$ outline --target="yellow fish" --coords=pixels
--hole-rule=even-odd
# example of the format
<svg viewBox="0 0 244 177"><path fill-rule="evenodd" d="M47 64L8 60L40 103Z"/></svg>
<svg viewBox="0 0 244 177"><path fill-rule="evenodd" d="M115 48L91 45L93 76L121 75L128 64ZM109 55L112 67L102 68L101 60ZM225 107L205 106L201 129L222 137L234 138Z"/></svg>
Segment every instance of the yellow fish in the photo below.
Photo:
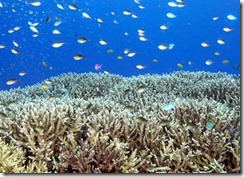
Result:
<svg viewBox="0 0 244 177"><path fill-rule="evenodd" d="M48 67L47 66L46 62L42 62L42 64L44 67Z"/></svg>
<svg viewBox="0 0 244 177"><path fill-rule="evenodd" d="M183 65L179 63L176 65L180 68L183 68Z"/></svg>
<svg viewBox="0 0 244 177"><path fill-rule="evenodd" d="M43 89L48 89L49 87L49 86L45 84L43 85L42 86Z"/></svg>

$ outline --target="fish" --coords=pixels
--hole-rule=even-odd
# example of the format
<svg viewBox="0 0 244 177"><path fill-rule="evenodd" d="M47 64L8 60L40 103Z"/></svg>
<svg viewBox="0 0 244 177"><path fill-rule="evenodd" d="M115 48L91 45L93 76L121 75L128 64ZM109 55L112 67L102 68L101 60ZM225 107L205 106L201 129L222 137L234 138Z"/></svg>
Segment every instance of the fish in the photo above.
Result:
<svg viewBox="0 0 244 177"><path fill-rule="evenodd" d="M145 9L145 7L141 5L139 5L140 10L141 9Z"/></svg>
<svg viewBox="0 0 244 177"><path fill-rule="evenodd" d="M221 54L218 52L214 52L214 55L219 56Z"/></svg>
<svg viewBox="0 0 244 177"><path fill-rule="evenodd" d="M138 92L136 93L142 93L146 91L148 87L144 85L141 85L143 86L138 87L136 91Z"/></svg>
<svg viewBox="0 0 244 177"><path fill-rule="evenodd" d="M7 115L3 112L0 111L0 118L7 118Z"/></svg>
<svg viewBox="0 0 244 177"><path fill-rule="evenodd" d="M138 31L137 29L138 33L144 34L146 31L142 29L138 29Z"/></svg>
<svg viewBox="0 0 244 177"><path fill-rule="evenodd" d="M35 130L39 133L42 133L44 131L44 127L42 126L35 126Z"/></svg>
<svg viewBox="0 0 244 177"><path fill-rule="evenodd" d="M168 111L170 111L174 109L177 105L176 103L170 103L172 104L167 104L163 105L162 109Z"/></svg>
<svg viewBox="0 0 244 177"><path fill-rule="evenodd" d="M119 22L117 20L113 20L114 24L119 24Z"/></svg>
<svg viewBox="0 0 244 177"><path fill-rule="evenodd" d="M40 23L36 22L32 23L33 22L28 21L28 25L30 26L34 26L34 27L38 25Z"/></svg>
<svg viewBox="0 0 244 177"><path fill-rule="evenodd" d="M85 58L85 56L80 54L78 54L74 56L74 59L77 60L81 60Z"/></svg>
<svg viewBox="0 0 244 177"><path fill-rule="evenodd" d="M173 47L176 45L172 43L168 45L168 49L170 50L174 48Z"/></svg>
<svg viewBox="0 0 244 177"><path fill-rule="evenodd" d="M124 112L129 113L127 112L132 112L134 109L134 107L129 105L127 107L126 105L123 109Z"/></svg>
<svg viewBox="0 0 244 177"><path fill-rule="evenodd" d="M193 65L193 62L192 61L188 61L188 65Z"/></svg>
<svg viewBox="0 0 244 177"><path fill-rule="evenodd" d="M135 66L137 67L135 68L140 69L145 69L147 67L144 65L139 64Z"/></svg>
<svg viewBox="0 0 244 177"><path fill-rule="evenodd" d="M23 76L26 75L26 72L21 72L20 71L19 76Z"/></svg>
<svg viewBox="0 0 244 177"><path fill-rule="evenodd" d="M180 63L179 63L176 65L180 68L183 68L183 65Z"/></svg>
<svg viewBox="0 0 244 177"><path fill-rule="evenodd" d="M131 15L133 13L129 10L124 10L123 13L125 15Z"/></svg>
<svg viewBox="0 0 244 177"><path fill-rule="evenodd" d="M13 33L14 31L14 29L10 29L9 28L8 33Z"/></svg>
<svg viewBox="0 0 244 177"><path fill-rule="evenodd" d="M125 95L127 95L132 91L130 89L126 89L124 92Z"/></svg>
<svg viewBox="0 0 244 177"><path fill-rule="evenodd" d="M129 57L132 57L136 55L138 53L134 52L130 52L126 55Z"/></svg>
<svg viewBox="0 0 244 177"><path fill-rule="evenodd" d="M21 26L17 26L13 28L15 32L16 31L17 31L22 28Z"/></svg>
<svg viewBox="0 0 244 177"><path fill-rule="evenodd" d="M43 61L42 64L44 67L47 67L47 65L45 61Z"/></svg>
<svg viewBox="0 0 244 177"><path fill-rule="evenodd" d="M162 119L159 124L161 126L165 126L170 124L170 120L164 120Z"/></svg>
<svg viewBox="0 0 244 177"><path fill-rule="evenodd" d="M61 47L65 42L59 41L57 41L53 43L52 46L52 47L57 48Z"/></svg>
<svg viewBox="0 0 244 177"><path fill-rule="evenodd" d="M77 41L79 41L77 42L82 44L87 42L88 40L88 39L84 37L80 37Z"/></svg>
<svg viewBox="0 0 244 177"><path fill-rule="evenodd" d="M104 70L104 74L109 75L110 73L111 72L105 71Z"/></svg>
<svg viewBox="0 0 244 177"><path fill-rule="evenodd" d="M137 18L139 17L135 14L130 15L133 17L131 18Z"/></svg>
<svg viewBox="0 0 244 177"><path fill-rule="evenodd" d="M223 31L228 32L234 31L233 30L233 29L229 27L225 27L224 26Z"/></svg>
<svg viewBox="0 0 244 177"><path fill-rule="evenodd" d="M118 56L117 59L122 60L124 58L122 56Z"/></svg>
<svg viewBox="0 0 244 177"><path fill-rule="evenodd" d="M140 39L138 40L144 41L148 41L148 39L146 37L142 36L138 38Z"/></svg>
<svg viewBox="0 0 244 177"><path fill-rule="evenodd" d="M103 19L99 18L96 20L100 23L103 23L105 21Z"/></svg>
<svg viewBox="0 0 244 177"><path fill-rule="evenodd" d="M54 22L54 26L57 27L58 26L63 22L59 20L59 21Z"/></svg>
<svg viewBox="0 0 244 177"><path fill-rule="evenodd" d="M11 51L12 53L17 55L20 54L19 50L15 49L11 49Z"/></svg>
<svg viewBox="0 0 244 177"><path fill-rule="evenodd" d="M168 49L168 45L164 44L160 44L158 47L158 49L163 50L164 50Z"/></svg>
<svg viewBox="0 0 244 177"><path fill-rule="evenodd" d="M205 64L208 65L212 65L214 62L211 60L206 60Z"/></svg>
<svg viewBox="0 0 244 177"><path fill-rule="evenodd" d="M40 6L41 4L42 3L38 1L34 1L30 3L32 6Z"/></svg>
<svg viewBox="0 0 244 177"><path fill-rule="evenodd" d="M45 84L41 86L43 87L41 88L45 89L49 89L50 87L47 85Z"/></svg>
<svg viewBox="0 0 244 177"><path fill-rule="evenodd" d="M61 34L61 32L59 30L55 29L52 31L52 34Z"/></svg>
<svg viewBox="0 0 244 177"><path fill-rule="evenodd" d="M128 54L130 50L131 49L126 48L125 50L124 48L124 54Z"/></svg>
<svg viewBox="0 0 244 177"><path fill-rule="evenodd" d="M202 47L209 47L210 45L210 43L208 42L203 42L201 43Z"/></svg>
<svg viewBox="0 0 244 177"><path fill-rule="evenodd" d="M68 7L70 10L79 10L79 8L74 4L69 4Z"/></svg>
<svg viewBox="0 0 244 177"><path fill-rule="evenodd" d="M39 35L39 33L36 33L31 36L35 37L38 37Z"/></svg>
<svg viewBox="0 0 244 177"><path fill-rule="evenodd" d="M13 41L14 46L17 47L20 45L15 41Z"/></svg>
<svg viewBox="0 0 244 177"><path fill-rule="evenodd" d="M64 7L62 5L58 4L57 3L57 7L62 10L64 10Z"/></svg>
<svg viewBox="0 0 244 177"><path fill-rule="evenodd" d="M84 18L91 19L90 15L88 13L84 12L82 14L83 19Z"/></svg>
<svg viewBox="0 0 244 177"><path fill-rule="evenodd" d="M227 18L230 20L236 20L238 18L234 16L235 15L230 14L226 16L228 17Z"/></svg>
<svg viewBox="0 0 244 177"><path fill-rule="evenodd" d="M230 61L227 60L222 60L222 64L226 64Z"/></svg>
<svg viewBox="0 0 244 177"><path fill-rule="evenodd" d="M32 32L36 33L40 33L39 32L35 26L31 26L28 28L30 28Z"/></svg>
<svg viewBox="0 0 244 177"><path fill-rule="evenodd" d="M14 78L10 79L8 79L6 83L8 85L12 85L16 83L18 81L20 81L18 79Z"/></svg>
<svg viewBox="0 0 244 177"><path fill-rule="evenodd" d="M146 123L147 121L147 119L143 118L145 117L140 116L136 118L136 121L140 123Z"/></svg>
<svg viewBox="0 0 244 177"><path fill-rule="evenodd" d="M188 123L186 127L187 130L196 130L197 129L197 125L195 123L191 122L192 123Z"/></svg>
<svg viewBox="0 0 244 177"><path fill-rule="evenodd" d="M219 40L218 38L217 43L221 45L226 44L226 42L224 40L220 39Z"/></svg>
<svg viewBox="0 0 244 177"><path fill-rule="evenodd" d="M166 24L160 26L161 31L162 30L167 30L168 29L168 25L164 25Z"/></svg>
<svg viewBox="0 0 244 177"><path fill-rule="evenodd" d="M102 45L107 45L108 43L104 40L102 39L98 42Z"/></svg>
<svg viewBox="0 0 244 177"><path fill-rule="evenodd" d="M174 14L170 12L165 15L169 18L174 18L178 17Z"/></svg>
<svg viewBox="0 0 244 177"><path fill-rule="evenodd" d="M49 17L47 17L45 21L45 22L49 23L47 22L50 22L51 18Z"/></svg>
<svg viewBox="0 0 244 177"><path fill-rule="evenodd" d="M52 84L52 81L51 80L47 80L44 82L48 85Z"/></svg>
<svg viewBox="0 0 244 177"><path fill-rule="evenodd" d="M95 67L94 65L95 70L99 71L102 70L102 65L100 64L95 64Z"/></svg>
<svg viewBox="0 0 244 177"><path fill-rule="evenodd" d="M113 49L109 49L108 48L107 53L113 53L115 51Z"/></svg>
<svg viewBox="0 0 244 177"><path fill-rule="evenodd" d="M6 45L4 44L0 44L0 49L2 49L6 47Z"/></svg>
<svg viewBox="0 0 244 177"><path fill-rule="evenodd" d="M213 128L215 126L215 122L209 122L206 124L206 128L209 129Z"/></svg>
<svg viewBox="0 0 244 177"><path fill-rule="evenodd" d="M169 4L168 5L171 7L177 7L178 4L172 1L167 3Z"/></svg>

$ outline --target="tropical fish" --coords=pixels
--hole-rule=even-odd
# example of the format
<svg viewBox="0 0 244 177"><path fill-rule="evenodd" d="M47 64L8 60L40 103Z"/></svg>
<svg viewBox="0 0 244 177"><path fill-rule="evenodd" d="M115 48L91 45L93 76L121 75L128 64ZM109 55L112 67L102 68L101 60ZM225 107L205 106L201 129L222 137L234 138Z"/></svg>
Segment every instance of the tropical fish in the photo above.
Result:
<svg viewBox="0 0 244 177"><path fill-rule="evenodd" d="M20 81L18 79L14 78L12 79L8 79L6 83L8 85L12 85L16 83L18 81Z"/></svg>
<svg viewBox="0 0 244 177"><path fill-rule="evenodd" d="M206 60L205 64L208 65L212 65L214 62L211 60Z"/></svg>
<svg viewBox="0 0 244 177"><path fill-rule="evenodd" d="M234 16L235 15L230 14L226 16L228 17L227 18L230 20L236 20L238 18Z"/></svg>
<svg viewBox="0 0 244 177"><path fill-rule="evenodd" d="M140 123L146 123L147 121L144 117L140 116L136 118L136 121Z"/></svg>
<svg viewBox="0 0 244 177"><path fill-rule="evenodd" d="M79 44L80 43L82 44L88 41L88 39L84 37L82 37L77 40Z"/></svg>
<svg viewBox="0 0 244 177"><path fill-rule="evenodd" d="M174 14L170 12L165 15L169 18L174 18L178 17Z"/></svg>
<svg viewBox="0 0 244 177"><path fill-rule="evenodd" d="M137 93L142 93L146 91L147 90L147 86L143 85L137 88Z"/></svg>
<svg viewBox="0 0 244 177"><path fill-rule="evenodd" d="M170 120L161 120L159 124L161 126L165 126L170 124Z"/></svg>
<svg viewBox="0 0 244 177"><path fill-rule="evenodd" d="M173 104L165 104L162 108L163 110L170 111L174 109L177 105L176 103L171 103Z"/></svg>
<svg viewBox="0 0 244 177"><path fill-rule="evenodd" d="M65 42L57 41L58 42L55 42L51 45L55 48L58 48L62 46Z"/></svg>
<svg viewBox="0 0 244 177"><path fill-rule="evenodd" d="M164 50L168 49L168 45L164 44L160 44L158 47L158 49L163 50Z"/></svg>
<svg viewBox="0 0 244 177"><path fill-rule="evenodd" d="M147 67L144 65L139 64L135 66L137 67L135 68L140 69L145 69Z"/></svg>
<svg viewBox="0 0 244 177"><path fill-rule="evenodd" d="M125 106L123 110L123 111L127 113L128 112L132 112L134 109L134 107L129 105L127 106Z"/></svg>
<svg viewBox="0 0 244 177"><path fill-rule="evenodd" d="M177 66L182 69L183 67L184 66L180 63L178 63Z"/></svg>
<svg viewBox="0 0 244 177"><path fill-rule="evenodd" d="M78 54L74 56L74 60L81 60L85 58L85 56L80 54Z"/></svg>
<svg viewBox="0 0 244 177"><path fill-rule="evenodd" d="M206 124L206 128L209 129L210 129L215 126L215 122L209 122Z"/></svg>
<svg viewBox="0 0 244 177"><path fill-rule="evenodd" d="M95 64L95 68L94 66L95 70L99 71L102 70L102 65L100 64Z"/></svg>

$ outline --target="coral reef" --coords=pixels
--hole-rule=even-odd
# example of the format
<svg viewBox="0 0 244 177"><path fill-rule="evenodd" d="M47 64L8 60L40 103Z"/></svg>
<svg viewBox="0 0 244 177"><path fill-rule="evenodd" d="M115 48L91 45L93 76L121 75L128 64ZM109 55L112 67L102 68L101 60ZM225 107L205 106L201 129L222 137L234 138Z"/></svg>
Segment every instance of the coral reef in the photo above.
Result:
<svg viewBox="0 0 244 177"><path fill-rule="evenodd" d="M51 78L47 81L21 89L19 88L0 92L0 172L9 173L156 173L240 173L240 81L238 77L224 73L194 72L175 72L171 74L157 75L144 75L127 78L121 76L89 73L81 74L70 73ZM166 110L162 107L169 104L173 109ZM41 86L48 83L48 89Z"/></svg>

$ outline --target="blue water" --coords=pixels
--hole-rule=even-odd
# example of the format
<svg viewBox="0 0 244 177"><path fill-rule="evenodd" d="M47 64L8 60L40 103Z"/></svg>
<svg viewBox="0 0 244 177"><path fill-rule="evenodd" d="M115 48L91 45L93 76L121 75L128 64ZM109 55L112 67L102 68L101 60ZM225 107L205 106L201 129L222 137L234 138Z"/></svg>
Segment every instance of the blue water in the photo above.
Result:
<svg viewBox="0 0 244 177"><path fill-rule="evenodd" d="M33 1L15 0L1 0L0 17L1 21L0 30L0 44L5 44L5 48L0 49L0 90L7 90L12 88L23 87L34 84L61 73L74 72L80 73L89 72L103 73L104 71L125 76L129 76L143 74L156 74L168 73L179 70L194 71L226 72L232 74L240 74L240 1L234 0L210 0L184 0L185 7L169 7L168 2L175 0L141 0L139 4L135 3L134 0L55 0L40 0L41 5L36 7L29 3ZM39 32L39 36L35 38L31 35L35 34L29 28L28 22L38 22L37 28ZM159 50L157 46L161 44L174 44L175 46L170 50ZM139 29L145 30L145 36L149 41L140 41L137 30ZM133 57L127 57L124 53L125 47L138 53ZM57 41L64 41L65 44L59 48L53 48L52 44ZM135 18L123 14L123 10L129 10L139 17ZM14 85L7 85L6 81L12 78L20 79ZM77 54L85 55L85 59L77 61L72 58ZM88 42L81 44L76 41L81 37L88 38ZM80 10L73 11L67 7L71 4L75 4ZM63 22L57 28L53 25L57 20L54 18L58 18ZM10 33L7 31L17 26L21 26L20 30ZM94 69L94 64L102 64L102 70L98 71ZM172 19L165 16L169 12L174 13L177 17ZM100 39L106 40L109 44L104 46L98 43ZM223 45L216 43L218 38L223 39L227 43ZM82 12L88 13L92 19L82 18ZM145 65L147 68L139 70L135 67L139 64ZM62 33L58 35L51 34L53 29L57 29ZM234 15L237 19L232 21L226 17L230 14ZM166 30L159 29L162 24L166 24L170 27ZM211 44L209 47L202 47L201 43L207 41ZM230 32L223 31L223 27L229 27L234 30ZM11 52L13 48L18 49L20 54L16 55ZM215 63L211 65L205 65L205 60L211 60ZM98 23L97 18L103 19L105 23ZM14 47L13 40L18 43L20 47ZM26 72L25 76L19 76L19 72ZM58 8L57 3L63 6L64 10ZM113 49L114 53L108 53L107 49ZM177 66L178 63L183 64L183 69ZM220 52L219 56L215 56L214 52ZM118 56L123 56L122 60L117 59ZM222 63L223 60L228 60L227 64ZM114 20L118 20L118 24L114 24ZM140 9L139 5L145 7L144 9ZM213 17L220 17L214 21ZM47 18L50 18L50 22L46 22ZM155 58L159 62L152 62ZM41 63L46 62L46 67ZM116 15L111 15L112 11ZM187 63L191 61L191 66ZM129 33L126 37L125 32Z"/></svg>

